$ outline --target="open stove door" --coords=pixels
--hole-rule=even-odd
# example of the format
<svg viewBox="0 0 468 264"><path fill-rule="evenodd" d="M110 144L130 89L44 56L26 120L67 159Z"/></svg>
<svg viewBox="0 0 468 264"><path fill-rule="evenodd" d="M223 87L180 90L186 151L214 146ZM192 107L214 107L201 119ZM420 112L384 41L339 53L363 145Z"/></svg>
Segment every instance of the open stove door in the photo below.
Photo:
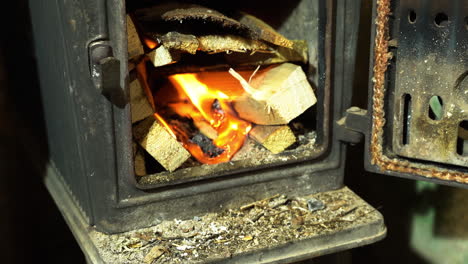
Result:
<svg viewBox="0 0 468 264"><path fill-rule="evenodd" d="M468 28L467 21L468 7L463 0L443 1L380 0L374 2L373 24L369 92L369 104L367 113L358 109L349 109L342 122L355 131L360 131L366 136L365 157L365 170L377 173L467 188L468 184Z"/></svg>

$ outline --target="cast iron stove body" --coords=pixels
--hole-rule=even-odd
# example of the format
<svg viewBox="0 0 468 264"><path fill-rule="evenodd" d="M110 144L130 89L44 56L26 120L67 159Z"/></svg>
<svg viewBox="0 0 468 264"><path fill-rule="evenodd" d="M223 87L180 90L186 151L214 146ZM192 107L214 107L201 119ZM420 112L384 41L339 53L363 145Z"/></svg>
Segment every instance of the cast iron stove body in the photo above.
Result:
<svg viewBox="0 0 468 264"><path fill-rule="evenodd" d="M99 230L114 233L151 225L168 218L186 218L198 214L215 210L221 206L226 207L236 206L277 193L306 194L340 188L343 180L342 153L343 144L330 137L334 122L349 105L350 89L340 89L345 77L351 78L353 70L356 23L352 20L359 12L357 3L346 3L331 8L332 2L320 1L304 1L296 4L294 12L285 28L293 38L302 36L319 45L312 45L310 62L317 65L316 73L308 78L318 83L317 96L322 103L317 107L317 152L293 163L253 170L243 169L220 175L213 174L190 183L184 182L158 188L138 184L133 174L130 115L129 102L124 100L128 94L128 71L126 61L125 4L120 1L108 1L90 2L74 1L55 5L31 3L33 21L42 21L33 24L38 45L55 45L50 48L51 53L39 52L40 76L49 76L42 78L43 96L48 128L51 160L50 165L75 199L87 221ZM97 78L90 73L96 66L103 72ZM304 18L310 19L303 26L294 28ZM335 46L342 54L333 56ZM341 16L335 16L334 12L342 12ZM38 17L50 12L46 18ZM92 18L92 22L84 22L88 18ZM338 19L335 30L334 19ZM341 73L332 75L333 70Z"/></svg>
<svg viewBox="0 0 468 264"><path fill-rule="evenodd" d="M215 170L201 177L175 181L169 184L143 184L135 178L133 170L130 110L128 99L128 76L126 28L126 3L119 0L97 1L74 0L66 1L30 2L39 73L49 141L50 163L46 183L85 251L91 251L86 229L90 228L106 233L118 233L154 225L169 219L189 219L195 216L231 208L280 193L290 196L300 196L343 188L344 156L347 142L357 143L366 135L366 169L376 172L414 178L430 177L439 182L461 186L466 182L466 159L463 155L429 157L431 150L415 153L412 148L419 148L417 135L426 138L428 131L407 132L414 128L445 126L452 129L452 123L462 124L466 117L466 106L461 98L466 90L466 34L465 16L451 12L467 12L462 8L456 8L458 1L446 6L436 1L424 1L440 9L452 7L449 15L449 22L442 33L434 31L434 37L452 36L452 40L437 42L439 46L420 50L417 57L432 67L439 63L458 62L451 69L459 75L444 76L440 83L453 83L460 95L439 93L440 88L428 88L432 94L442 96L445 105L452 103L457 106L450 113L457 118L449 122L418 121L420 113L430 111L420 102L427 102L428 98L417 99L421 91L409 92L406 83L415 81L404 70L412 60L404 59L415 54L408 49L423 46L428 42L422 38L411 40L409 36L416 38L411 29L421 33L425 16L405 24L406 10L418 11L423 1L414 6L403 1L381 1L375 4L374 17L378 24L373 29L373 44L370 90L369 111L350 108L358 29L360 1L295 1L284 8L276 7L265 12L280 12L281 22L277 28L279 32L292 39L306 39L310 45L309 62L314 70L308 73L308 79L317 87L316 125L317 141L315 151L299 158L264 166L250 167L237 164L218 174ZM381 218L379 223L349 239L360 239L365 244L383 237L386 232ZM405 94L410 94L416 112L408 120L408 107L404 105ZM438 149L442 145L453 148L457 139L446 140L438 137L433 147ZM290 260L318 255L302 247ZM390 38L398 39L394 60L390 60L392 48ZM400 11L387 22L392 9ZM415 71L427 71L420 67L413 67ZM448 54L439 51L446 47ZM385 115L387 123L381 122Z"/></svg>

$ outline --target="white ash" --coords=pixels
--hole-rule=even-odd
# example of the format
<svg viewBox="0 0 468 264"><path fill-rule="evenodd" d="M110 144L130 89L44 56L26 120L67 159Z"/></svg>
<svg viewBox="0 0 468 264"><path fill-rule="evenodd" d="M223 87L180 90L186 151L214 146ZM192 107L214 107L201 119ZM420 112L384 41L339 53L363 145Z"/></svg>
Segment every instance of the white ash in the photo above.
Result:
<svg viewBox="0 0 468 264"><path fill-rule="evenodd" d="M115 235L107 235L94 231L90 232L91 237L104 261L108 263L143 263L143 260L154 247L160 248L165 252L156 257L151 263L199 263L214 259L227 258L250 251L270 248L276 245L288 243L294 240L301 240L333 232L356 225L361 225L365 222L376 218L378 214L371 207L351 193L347 188L339 190L303 197L288 198L280 195L264 200L256 202L254 206L250 206L245 209L232 209L217 213L211 213L186 220L175 219L170 221L165 221L155 226ZM327 205L324 209L310 213L306 203L312 196Z"/></svg>

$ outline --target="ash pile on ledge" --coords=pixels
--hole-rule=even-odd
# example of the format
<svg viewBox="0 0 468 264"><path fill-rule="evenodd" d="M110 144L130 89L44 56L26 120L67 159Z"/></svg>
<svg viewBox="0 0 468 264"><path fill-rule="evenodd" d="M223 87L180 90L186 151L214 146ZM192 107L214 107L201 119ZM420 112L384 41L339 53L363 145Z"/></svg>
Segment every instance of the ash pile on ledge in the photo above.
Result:
<svg viewBox="0 0 468 264"><path fill-rule="evenodd" d="M309 240L313 241L317 238L342 232L349 232L355 228L367 225L379 218L379 213L348 189L343 189L302 197L288 197L284 195L278 195L262 200L247 204L242 207L195 217L190 220L179 220L165 221L156 226L115 235L106 235L92 230L91 236L103 259L107 263L202 263L240 256L244 254L269 250L300 241Z"/></svg>
<svg viewBox="0 0 468 264"><path fill-rule="evenodd" d="M166 3L138 10L127 16L128 46L130 77L130 92L134 140L135 174L140 177L148 174L148 156L157 161L156 167L172 172L185 164L194 164L193 159L203 164L216 164L230 161L243 146L248 136L273 154L279 153L296 143L296 137L288 124L316 103L314 92L301 66L290 63L304 63L308 62L306 42L287 39L261 20L249 14L238 12L231 18L213 9L191 4Z"/></svg>

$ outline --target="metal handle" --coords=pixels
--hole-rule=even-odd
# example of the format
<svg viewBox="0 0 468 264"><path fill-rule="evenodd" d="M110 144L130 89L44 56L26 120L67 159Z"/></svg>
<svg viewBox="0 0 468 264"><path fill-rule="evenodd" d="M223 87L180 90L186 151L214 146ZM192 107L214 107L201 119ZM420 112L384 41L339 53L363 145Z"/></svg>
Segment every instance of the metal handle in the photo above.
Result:
<svg viewBox="0 0 468 264"><path fill-rule="evenodd" d="M96 88L100 90L103 95L107 98L115 105L122 108L127 102L124 91L121 87L120 82L120 61L113 56L113 52L109 42L105 40L98 40L90 43L88 50L89 50L89 60L90 64L89 66L91 78Z"/></svg>

